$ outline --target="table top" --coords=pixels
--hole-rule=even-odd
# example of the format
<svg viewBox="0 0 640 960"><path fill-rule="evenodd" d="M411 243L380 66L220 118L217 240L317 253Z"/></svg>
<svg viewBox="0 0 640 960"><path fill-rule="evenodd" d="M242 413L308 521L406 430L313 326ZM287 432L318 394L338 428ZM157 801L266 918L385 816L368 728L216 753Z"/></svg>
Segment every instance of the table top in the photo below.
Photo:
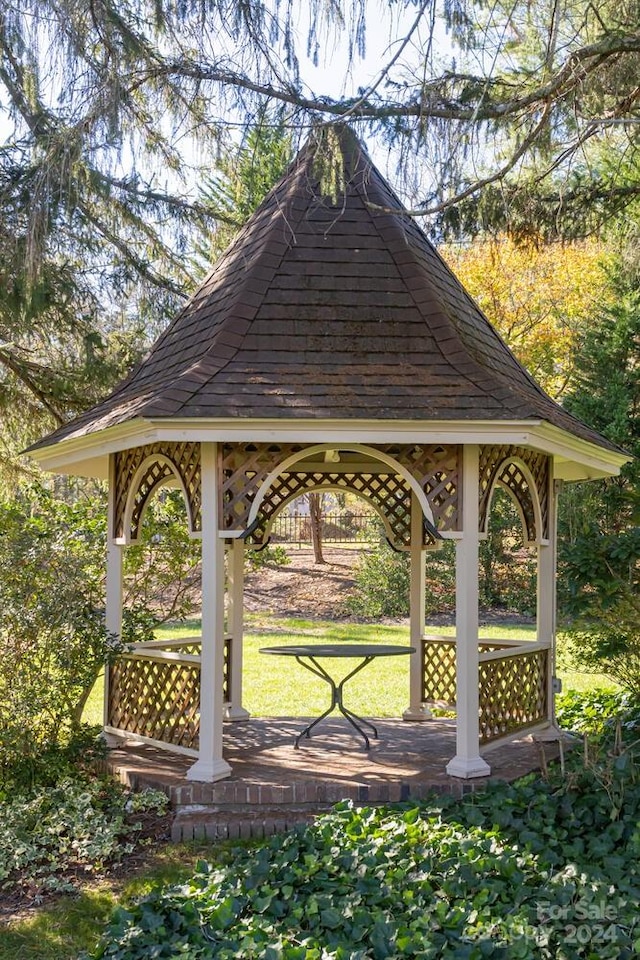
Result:
<svg viewBox="0 0 640 960"><path fill-rule="evenodd" d="M409 654L415 652L415 647L400 645L353 643L334 643L330 644L285 645L260 648L260 652L265 654L286 655L298 657L334 658L348 658L389 656Z"/></svg>

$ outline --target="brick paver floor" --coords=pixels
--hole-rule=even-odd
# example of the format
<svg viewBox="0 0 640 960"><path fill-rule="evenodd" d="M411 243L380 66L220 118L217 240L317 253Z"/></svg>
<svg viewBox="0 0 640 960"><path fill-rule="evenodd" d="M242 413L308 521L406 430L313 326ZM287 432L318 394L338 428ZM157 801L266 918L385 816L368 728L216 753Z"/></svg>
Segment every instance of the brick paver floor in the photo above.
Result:
<svg viewBox="0 0 640 960"><path fill-rule="evenodd" d="M302 718L265 718L225 724L224 754L232 769L231 777L213 784L196 783L185 778L193 759L144 744L128 742L110 751L109 766L126 782L137 788L149 785L165 789L178 813L178 839L195 835L192 826L216 825L217 835L227 836L229 824L251 821L285 826L325 809L344 798L362 804L425 798L431 791L461 794L482 787L491 779L510 781L539 768L542 747L528 735L496 747L485 755L491 767L491 777L466 781L446 776L445 765L455 753L455 721L440 718L416 724L393 719L377 720L379 739L371 741L371 749L366 751L360 738L353 736L345 720L332 718L324 721L310 739L301 741L299 750L294 748L295 737L305 724ZM546 745L547 757L556 755L554 744Z"/></svg>

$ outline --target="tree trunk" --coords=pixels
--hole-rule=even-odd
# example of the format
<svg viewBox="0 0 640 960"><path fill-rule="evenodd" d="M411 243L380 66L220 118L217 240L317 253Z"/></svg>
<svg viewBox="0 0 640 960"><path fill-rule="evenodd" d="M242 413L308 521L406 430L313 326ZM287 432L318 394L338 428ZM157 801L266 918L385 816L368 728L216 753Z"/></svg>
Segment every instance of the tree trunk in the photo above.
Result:
<svg viewBox="0 0 640 960"><path fill-rule="evenodd" d="M317 564L322 564L326 562L323 557L322 548L322 495L317 493L308 493L308 500L312 543L314 551L314 562Z"/></svg>

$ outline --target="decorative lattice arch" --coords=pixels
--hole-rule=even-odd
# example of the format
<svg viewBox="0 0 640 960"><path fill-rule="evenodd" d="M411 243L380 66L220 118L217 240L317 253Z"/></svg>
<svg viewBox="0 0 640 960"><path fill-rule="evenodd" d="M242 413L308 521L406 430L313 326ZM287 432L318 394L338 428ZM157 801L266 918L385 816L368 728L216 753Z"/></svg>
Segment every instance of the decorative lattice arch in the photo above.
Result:
<svg viewBox="0 0 640 960"><path fill-rule="evenodd" d="M174 477L180 480L186 499L190 533L195 534L201 532L201 491L200 444L196 442L159 442L115 453L115 501L113 534L116 539L134 542L138 539L142 517L150 498L158 488Z"/></svg>
<svg viewBox="0 0 640 960"><path fill-rule="evenodd" d="M190 531L194 535L201 531L201 496L200 445L196 442L160 442L115 453L115 494L114 537L132 542L137 540L144 511L153 493L174 476L180 480L186 496ZM372 473L361 471L324 472L306 471L300 465L279 475L265 496L251 535L251 543L262 543L274 515L293 497L312 489L346 489L368 498L386 519L397 547L406 548L410 545L410 487L404 478L389 470ZM549 457L524 447L487 445L480 448L480 529L485 530L492 493L497 483L507 488L516 499L521 510L528 542L535 542L548 537ZM234 532L247 529L249 513L260 488L269 474L290 456L311 448L311 444L227 443L219 447L222 476L222 528ZM439 532L459 530L460 447L456 445L381 444L372 448L392 457L413 476L425 492ZM433 544L434 538L427 522L424 528L424 544ZM538 530L536 502L539 506L542 527Z"/></svg>
<svg viewBox="0 0 640 960"><path fill-rule="evenodd" d="M550 458L546 455L524 447L503 445L499 446L481 446L479 461L479 487L480 531L486 532L490 505L495 485L500 485L509 491L516 500L522 514L526 542L532 544L549 538L549 496ZM540 524L538 524L536 504L539 508Z"/></svg>
<svg viewBox="0 0 640 960"><path fill-rule="evenodd" d="M362 496L371 502L386 521L391 540L396 548L409 548L411 543L411 489L404 479L392 474L330 473L298 472L283 472L276 478L264 499L259 512L257 524L250 537L250 542L262 543L267 535L271 522L279 510L288 502L306 491L328 489L345 489ZM424 545L431 545L436 542L436 538L426 525L422 528Z"/></svg>
<svg viewBox="0 0 640 960"><path fill-rule="evenodd" d="M385 518L395 546L407 549L410 545L411 488L406 479L389 469L370 473L363 470L331 470L330 463L324 471L304 470L304 465L298 462L278 475L264 495L248 541L256 544L264 542L270 524L279 510L289 501L306 492L324 488L349 490L370 500ZM314 445L251 443L224 444L220 452L223 481L223 528L232 531L247 530L251 508L260 489L271 472L293 455L312 449ZM458 499L460 448L435 445L376 445L374 449L391 456L414 477L424 490L439 528L445 530L455 529L458 518ZM425 545L434 544L436 537L426 521L423 525Z"/></svg>

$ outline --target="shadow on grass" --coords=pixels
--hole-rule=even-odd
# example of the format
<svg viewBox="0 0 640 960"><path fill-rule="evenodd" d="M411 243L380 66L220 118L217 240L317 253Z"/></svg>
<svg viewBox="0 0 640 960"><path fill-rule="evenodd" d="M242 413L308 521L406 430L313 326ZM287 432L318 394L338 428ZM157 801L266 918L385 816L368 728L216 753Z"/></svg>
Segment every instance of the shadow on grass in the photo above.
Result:
<svg viewBox="0 0 640 960"><path fill-rule="evenodd" d="M194 874L197 859L203 858L216 863L224 863L233 856L231 843L218 843L213 847L205 843L162 846L155 851L148 862L133 864L124 862L113 876L93 886L81 888L77 894L66 895L25 912L5 925L0 920L0 960L75 960L86 951L92 951L97 945L111 913L117 904L126 905L148 893L153 886L179 883Z"/></svg>
<svg viewBox="0 0 640 960"><path fill-rule="evenodd" d="M97 944L105 924L116 902L112 891L86 891L72 898L66 896L54 902L38 908L10 926L0 931L0 960L76 960L81 951L93 949Z"/></svg>

